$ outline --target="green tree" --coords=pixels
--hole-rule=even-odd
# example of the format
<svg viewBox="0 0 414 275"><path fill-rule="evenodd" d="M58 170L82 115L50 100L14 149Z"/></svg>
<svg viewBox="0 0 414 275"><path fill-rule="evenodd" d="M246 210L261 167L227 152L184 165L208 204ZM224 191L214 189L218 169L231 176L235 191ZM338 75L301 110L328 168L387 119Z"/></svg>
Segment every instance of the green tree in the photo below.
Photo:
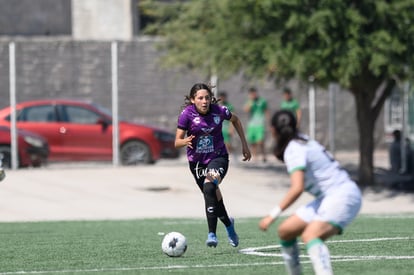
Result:
<svg viewBox="0 0 414 275"><path fill-rule="evenodd" d="M194 1L177 2L157 14L157 19L148 30L164 37L162 48L165 52L162 63L168 66L181 66L185 68L196 68L208 73L217 73L222 78L242 71L248 75L256 77L273 76L276 80L295 78L306 82L310 75L314 76L318 85L324 86L331 82L338 82L352 94L355 100L360 144L359 181L361 185L374 185L373 169L374 133L375 123L386 99L397 82L411 77L413 69L414 25L414 3L410 0L364 0L360 1L338 0L192 0ZM147 5L155 2L146 0Z"/></svg>

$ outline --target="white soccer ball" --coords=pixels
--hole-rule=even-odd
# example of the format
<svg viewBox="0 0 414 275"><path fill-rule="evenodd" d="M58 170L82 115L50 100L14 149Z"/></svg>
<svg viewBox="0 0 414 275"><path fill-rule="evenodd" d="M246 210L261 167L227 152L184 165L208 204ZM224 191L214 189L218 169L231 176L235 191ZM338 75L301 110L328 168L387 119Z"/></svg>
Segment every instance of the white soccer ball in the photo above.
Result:
<svg viewBox="0 0 414 275"><path fill-rule="evenodd" d="M170 232L165 235L163 239L161 247L162 247L162 251L167 255L171 257L179 257L183 255L187 249L187 243L186 239L184 235L178 232Z"/></svg>

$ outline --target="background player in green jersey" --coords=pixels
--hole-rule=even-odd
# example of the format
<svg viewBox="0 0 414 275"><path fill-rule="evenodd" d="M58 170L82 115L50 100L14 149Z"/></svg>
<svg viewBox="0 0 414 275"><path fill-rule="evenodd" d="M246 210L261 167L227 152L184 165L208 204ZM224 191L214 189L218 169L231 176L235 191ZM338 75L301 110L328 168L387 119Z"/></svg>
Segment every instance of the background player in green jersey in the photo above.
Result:
<svg viewBox="0 0 414 275"><path fill-rule="evenodd" d="M281 101L280 108L282 110L286 110L290 111L295 115L297 122L298 127L300 126L301 116L301 111L299 102L293 97L291 90L288 86L283 89L283 100Z"/></svg>
<svg viewBox="0 0 414 275"><path fill-rule="evenodd" d="M259 152L259 150L262 155L263 162L266 162L265 143L266 131L266 127L269 114L267 100L259 96L257 89L253 87L251 87L248 92L249 92L249 98L244 107L244 111L249 114L249 119L247 127L247 140L251 146L253 160L257 160Z"/></svg>

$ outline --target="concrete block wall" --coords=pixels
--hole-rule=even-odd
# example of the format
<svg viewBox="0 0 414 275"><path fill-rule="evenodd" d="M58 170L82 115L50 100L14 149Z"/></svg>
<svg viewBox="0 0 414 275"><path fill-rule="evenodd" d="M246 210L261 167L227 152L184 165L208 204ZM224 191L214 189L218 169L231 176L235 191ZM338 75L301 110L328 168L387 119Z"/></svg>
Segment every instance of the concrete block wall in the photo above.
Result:
<svg viewBox="0 0 414 275"><path fill-rule="evenodd" d="M59 35L71 35L72 31L72 27L71 0L0 0L0 35L48 36Z"/></svg>

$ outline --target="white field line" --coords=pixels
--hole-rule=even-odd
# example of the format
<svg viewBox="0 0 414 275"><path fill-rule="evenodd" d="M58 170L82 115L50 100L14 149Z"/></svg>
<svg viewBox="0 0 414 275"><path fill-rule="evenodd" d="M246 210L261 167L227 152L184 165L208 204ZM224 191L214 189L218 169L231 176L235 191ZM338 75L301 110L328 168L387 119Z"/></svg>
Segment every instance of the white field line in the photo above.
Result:
<svg viewBox="0 0 414 275"><path fill-rule="evenodd" d="M54 270L52 271L42 270L34 271L22 271L0 272L0 275L34 274L53 274L76 273L88 273L111 272L133 271L154 270L163 270L186 269L192 269L230 267L261 266L280 265L284 265L284 261L280 261L276 262L271 262L239 263L230 264L232 263L205 265L182 265L160 266L138 267L101 268L91 269ZM342 256L331 256L332 262L345 262L369 260L397 260L414 259L414 256L360 256L344 255ZM265 253L256 250L261 250L272 249L280 247L279 245L268 246L243 249L239 251L243 254L263 256L281 256L280 254L272 253ZM379 238L367 239L345 240L330 241L330 243L361 242L389 241L394 240L411 240L407 237L396 237L394 238ZM310 261L302 261L302 263L310 263Z"/></svg>
<svg viewBox="0 0 414 275"><path fill-rule="evenodd" d="M385 241L406 240L410 240L410 238L408 237L391 237L389 238L379 238L363 239L343 240L332 240L325 242L328 243L345 243L364 242L374 242ZM264 250L279 249L281 245L268 245L270 246L254 247L242 249L239 252L243 254L255 255L262 256L267 256L266 253L258 251L259 250ZM273 254L275 255L270 255L272 256L276 255L280 256L280 254ZM303 245L304 244L300 242L299 244ZM256 252L261 254L254 254Z"/></svg>
<svg viewBox="0 0 414 275"><path fill-rule="evenodd" d="M364 218L368 218L383 219L402 219L400 218L412 219L414 218L414 214L410 214L409 213L405 214L385 214L387 215L381 214L361 214Z"/></svg>
<svg viewBox="0 0 414 275"><path fill-rule="evenodd" d="M410 219L414 219L414 214L408 213L406 214L376 214L361 214L361 216L365 218L382 219L399 219L403 218ZM184 225L191 224L204 224L206 220L202 219L198 219L194 220L192 219L184 220L180 218L175 219L177 220L168 220L161 222L166 225L186 224ZM246 218L242 217L244 218L239 218L237 219L237 223L242 223L249 222L250 218Z"/></svg>

